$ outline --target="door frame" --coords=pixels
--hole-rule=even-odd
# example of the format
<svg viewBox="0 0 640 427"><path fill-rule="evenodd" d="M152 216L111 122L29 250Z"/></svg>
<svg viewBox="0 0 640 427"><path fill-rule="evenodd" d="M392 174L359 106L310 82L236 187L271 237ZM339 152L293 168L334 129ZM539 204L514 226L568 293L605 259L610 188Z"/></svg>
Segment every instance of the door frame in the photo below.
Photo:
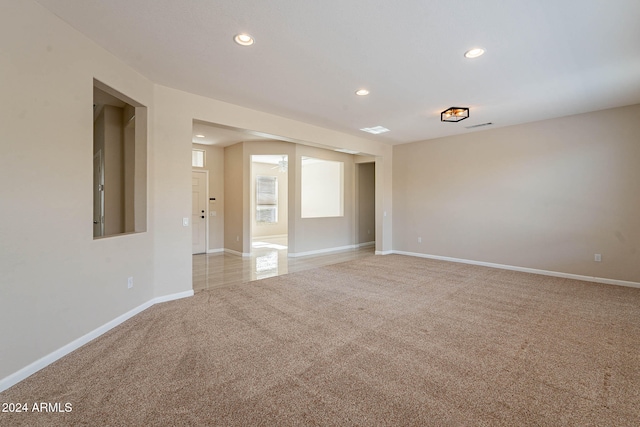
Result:
<svg viewBox="0 0 640 427"><path fill-rule="evenodd" d="M205 169L192 169L192 178L194 172L205 174L205 233L205 249L204 254L209 253L209 171ZM193 249L193 233L191 233L192 245ZM193 224L190 225L193 227Z"/></svg>
<svg viewBox="0 0 640 427"><path fill-rule="evenodd" d="M94 180L95 178L95 162L97 157L98 159L99 168L98 183L99 188L95 187L95 182L92 184L94 185L93 192L94 204L93 221L95 221L96 193L99 195L99 212L98 219L99 233L96 237L94 228L94 238L104 237L105 216L104 189L105 180L103 151L101 147L93 156L94 162Z"/></svg>
<svg viewBox="0 0 640 427"><path fill-rule="evenodd" d="M353 238L356 246L359 247L369 246L373 243L374 248L377 240L377 233L375 217L376 213L375 209L376 191L376 182L375 178L376 174L376 162L367 161L363 162L354 163L355 167L355 173L354 182L355 186L354 197L354 229ZM373 229L374 233L374 239L364 242L360 242L360 234L359 236L361 221L361 215L363 211L360 205L361 184L360 179L360 169L363 165L367 165L372 163L374 171L374 217Z"/></svg>
<svg viewBox="0 0 640 427"><path fill-rule="evenodd" d="M254 156L269 156L286 157L289 166L292 157L291 153L277 154L259 152L249 154L249 205L249 253L253 252L253 243L256 218L256 172L254 168L254 163L262 163L253 161ZM287 168L284 181L280 176L277 176L278 180L278 186L283 182L285 183L287 190L287 220L286 224L287 250L289 250L290 238L290 223L289 219L292 218L291 211L291 199L292 195L291 188L289 184L289 169ZM278 216L280 219L281 211L281 207L278 201ZM276 190L279 191L277 186Z"/></svg>

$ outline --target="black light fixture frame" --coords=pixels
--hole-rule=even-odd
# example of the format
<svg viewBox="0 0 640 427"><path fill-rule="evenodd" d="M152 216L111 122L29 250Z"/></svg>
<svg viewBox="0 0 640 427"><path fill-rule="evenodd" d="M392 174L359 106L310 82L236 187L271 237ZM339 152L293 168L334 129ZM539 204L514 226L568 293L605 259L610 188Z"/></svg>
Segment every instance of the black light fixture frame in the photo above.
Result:
<svg viewBox="0 0 640 427"><path fill-rule="evenodd" d="M456 123L465 119L469 117L470 113L468 107L449 107L449 108L441 112L441 122L449 122ZM467 114L463 115L455 114L461 111ZM445 114L449 113L451 115L447 118L445 118Z"/></svg>

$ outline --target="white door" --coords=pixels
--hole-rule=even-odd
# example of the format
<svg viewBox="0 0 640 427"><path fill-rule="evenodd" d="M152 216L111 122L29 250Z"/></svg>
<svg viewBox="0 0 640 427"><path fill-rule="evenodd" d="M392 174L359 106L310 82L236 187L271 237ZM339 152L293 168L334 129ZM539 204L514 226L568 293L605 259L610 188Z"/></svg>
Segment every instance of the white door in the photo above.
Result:
<svg viewBox="0 0 640 427"><path fill-rule="evenodd" d="M193 233L192 242L192 254L200 254L206 252L206 239L207 217L207 172L193 171L192 174L192 229Z"/></svg>

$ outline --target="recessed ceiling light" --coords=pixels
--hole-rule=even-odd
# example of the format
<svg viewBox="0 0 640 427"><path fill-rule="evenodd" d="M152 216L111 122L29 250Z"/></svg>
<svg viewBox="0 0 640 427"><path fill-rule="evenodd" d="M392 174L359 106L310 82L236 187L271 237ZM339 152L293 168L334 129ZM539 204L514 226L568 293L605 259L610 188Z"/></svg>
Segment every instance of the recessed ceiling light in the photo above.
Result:
<svg viewBox="0 0 640 427"><path fill-rule="evenodd" d="M204 138L205 136L206 135L198 134L194 136L198 137L196 138Z"/></svg>
<svg viewBox="0 0 640 427"><path fill-rule="evenodd" d="M370 93L369 90L365 89L360 89L356 91L355 94L359 96L365 96L369 94Z"/></svg>
<svg viewBox="0 0 640 427"><path fill-rule="evenodd" d="M463 55L467 58L471 58L470 59L479 57L485 53L485 50L482 48L474 48L469 50Z"/></svg>
<svg viewBox="0 0 640 427"><path fill-rule="evenodd" d="M375 126L377 127L365 128L360 129L360 130L373 134L378 134L382 133L387 132L390 130L381 126Z"/></svg>
<svg viewBox="0 0 640 427"><path fill-rule="evenodd" d="M254 39L251 35L244 33L240 33L242 34L238 34L234 37L234 41L238 44L244 46L249 46L253 44L254 44Z"/></svg>

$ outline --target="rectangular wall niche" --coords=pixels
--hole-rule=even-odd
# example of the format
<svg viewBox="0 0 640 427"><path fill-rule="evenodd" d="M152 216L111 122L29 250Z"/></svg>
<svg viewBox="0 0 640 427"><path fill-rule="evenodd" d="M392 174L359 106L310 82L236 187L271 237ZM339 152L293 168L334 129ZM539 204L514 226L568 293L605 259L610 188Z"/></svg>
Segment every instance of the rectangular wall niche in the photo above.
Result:
<svg viewBox="0 0 640 427"><path fill-rule="evenodd" d="M331 161L308 157L302 157L301 180L301 218L342 217L344 214L344 163L337 161Z"/></svg>
<svg viewBox="0 0 640 427"><path fill-rule="evenodd" d="M94 79L93 92L93 126L94 130L93 147L93 238L99 238L127 233L143 232L147 229L147 108L123 94Z"/></svg>

